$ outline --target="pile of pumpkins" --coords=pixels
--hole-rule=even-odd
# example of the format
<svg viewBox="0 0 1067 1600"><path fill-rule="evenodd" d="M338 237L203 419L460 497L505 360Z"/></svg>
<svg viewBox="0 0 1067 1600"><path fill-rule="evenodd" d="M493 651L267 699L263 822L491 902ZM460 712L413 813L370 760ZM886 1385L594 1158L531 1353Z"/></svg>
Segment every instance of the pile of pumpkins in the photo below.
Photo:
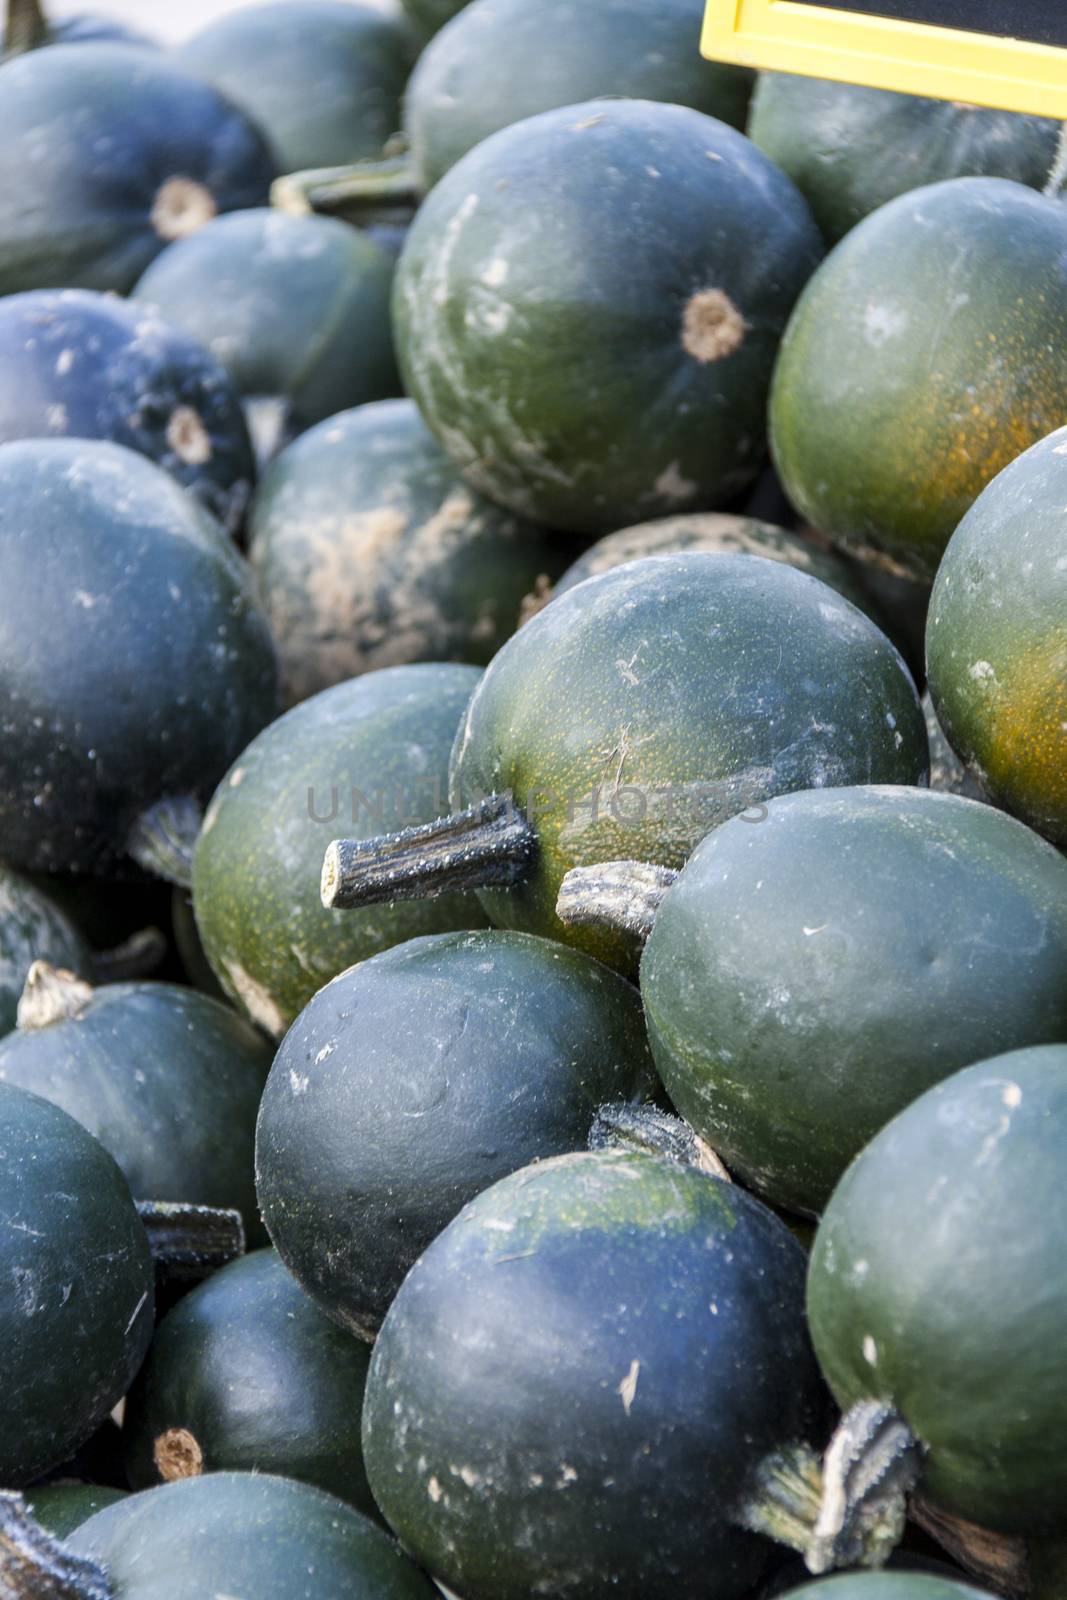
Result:
<svg viewBox="0 0 1067 1600"><path fill-rule="evenodd" d="M36 0L8 0L0 81L0 1398L0 1595L33 1600L767 1600L784 1593L827 1600L1063 1600L1067 1583L1067 222L1063 131L1043 119L714 64L699 57L700 0L404 0L404 11L344 0L250 2L173 51L95 15L52 23Z"/></svg>

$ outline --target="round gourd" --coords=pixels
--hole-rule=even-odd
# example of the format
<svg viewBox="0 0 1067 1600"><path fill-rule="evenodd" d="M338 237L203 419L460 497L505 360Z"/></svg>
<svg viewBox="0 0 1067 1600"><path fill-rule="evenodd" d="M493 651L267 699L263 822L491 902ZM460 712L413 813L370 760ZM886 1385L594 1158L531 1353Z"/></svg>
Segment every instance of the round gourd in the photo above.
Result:
<svg viewBox="0 0 1067 1600"><path fill-rule="evenodd" d="M798 185L829 244L837 242L867 215L901 194L938 181L969 176L996 176L1042 190L1055 157L1059 123L1048 119L784 73L763 73L757 82L748 123L748 136Z"/></svg>
<svg viewBox="0 0 1067 1600"><path fill-rule="evenodd" d="M805 1437L819 1420L821 1406L802 1315L803 1253L782 1223L748 1194L692 1169L641 1154L611 1152L565 1156L517 1172L475 1199L420 1258L394 1301L372 1354L364 1416L364 1449L372 1490L407 1550L464 1600L525 1600L537 1593L562 1597L732 1600L756 1583L773 1547L736 1523L753 1473L767 1452Z"/></svg>
<svg viewBox="0 0 1067 1600"><path fill-rule="evenodd" d="M159 1326L148 1357L127 1400L124 1421L128 1472L135 1488L232 1469L272 1473L314 1485L376 1515L362 1463L360 1425L369 1354L365 1345L339 1329L309 1301L273 1251L265 1248L229 1264L183 1298Z"/></svg>
<svg viewBox="0 0 1067 1600"><path fill-rule="evenodd" d="M739 129L744 126L754 76L747 70L701 59L698 46L702 17L701 0L666 0L652 7L639 0L601 0L594 6L575 0L542 0L534 7L521 0L475 0L423 51L406 92L404 121L418 184L428 190L470 149L500 129L542 112L608 95L691 106Z"/></svg>
<svg viewBox="0 0 1067 1600"><path fill-rule="evenodd" d="M950 741L994 799L1060 845L1067 845L1067 554L1063 533L1063 511L1067 489L1067 430L1061 430L1030 449L995 478L954 533L936 578L927 627L928 672L933 702Z"/></svg>
<svg viewBox="0 0 1067 1600"><path fill-rule="evenodd" d="M29 1510L36 1521L48 1532L58 1539L64 1539L97 1512L128 1497L128 1491L83 1483L56 1483L33 1489L26 1497Z"/></svg>
<svg viewBox="0 0 1067 1600"><path fill-rule="evenodd" d="M1067 1045L1052 1045L981 1060L916 1100L869 1144L840 1182L820 1224L810 1263L807 1307L816 1353L835 1395L844 1406L869 1396L893 1405L923 1446L922 1493L948 1513L1002 1532L1039 1537L1061 1531L1067 1475L1059 1445L1067 1420L1062 1368L1067 1306L1061 1263L1067 1212L1062 1181L1064 1118L1067 1114Z"/></svg>
<svg viewBox="0 0 1067 1600"><path fill-rule="evenodd" d="M500 509L464 484L409 400L391 400L363 406L328 419L290 445L269 469L255 502L249 553L282 662L285 697L290 705L345 679L379 668L421 661L487 662L516 627L523 597L556 574L564 562L563 545L539 527Z"/></svg>
<svg viewBox="0 0 1067 1600"><path fill-rule="evenodd" d="M414 39L404 22L375 7L338 0L277 0L271 4L249 6L213 21L187 41L177 53L182 67L211 83L267 133L281 172L336 166L380 154L385 143L400 128L400 100L416 51Z"/></svg>
<svg viewBox="0 0 1067 1600"><path fill-rule="evenodd" d="M67 1457L90 1436L126 1391L148 1347L153 1323L153 1271L147 1238L119 1167L90 1133L58 1107L9 1084L0 1084L0 1214L0 1277L6 1288L0 1300L0 1351L6 1404L12 1421L0 1441L0 1479L7 1487L28 1483Z"/></svg>
<svg viewBox="0 0 1067 1600"><path fill-rule="evenodd" d="M104 872L125 862L133 828L146 811L165 798L208 793L236 755L275 712L277 675L273 647L243 563L217 525L162 469L118 444L72 440L37 440L0 445L0 830L5 858L18 868L56 872Z"/></svg>
<svg viewBox="0 0 1067 1600"><path fill-rule="evenodd" d="M897 1572L857 1571L838 1574L787 1590L797 1600L993 1600L989 1591L978 1589L966 1581L932 1573L903 1571ZM822 1596L818 1596L817 1589L822 1589Z"/></svg>
<svg viewBox="0 0 1067 1600"><path fill-rule="evenodd" d="M997 471L1063 420L1067 407L1067 205L1000 178L961 178L917 190L889 203L864 221L831 254L800 299L781 348L771 398L771 445L784 488L802 515L830 537L930 578L956 525Z"/></svg>
<svg viewBox="0 0 1067 1600"><path fill-rule="evenodd" d="M436 1590L378 1526L336 1498L302 1483L258 1473L228 1472L161 1485L99 1512L70 1537L68 1549L100 1566L106 1574L108 1600L188 1600L191 1594L253 1597L257 1600L436 1600Z"/></svg>
<svg viewBox="0 0 1067 1600"><path fill-rule="evenodd" d="M262 1237L254 1188L253 1154L256 1114L272 1056L264 1039L229 1007L186 988L161 982L111 983L100 988L35 965L21 1006L17 1031L0 1041L0 1081L15 1084L55 1103L89 1129L119 1164L135 1197L241 1210L249 1237Z"/></svg>
<svg viewBox="0 0 1067 1600"><path fill-rule="evenodd" d="M869 787L797 793L771 800L762 824L736 818L707 836L661 903L641 962L641 985L652 1048L659 1072L677 1109L732 1169L773 1202L813 1214L821 1209L846 1165L889 1118L929 1086L990 1051L1067 1038L1067 862L1030 830L990 807L949 794L907 788Z"/></svg>
<svg viewBox="0 0 1067 1600"><path fill-rule="evenodd" d="M263 432L297 433L347 407L399 392L389 321L389 296L394 264L367 235L331 217L292 216L264 208L218 219L165 251L136 285L134 296L206 344L251 406L259 409Z"/></svg>
<svg viewBox="0 0 1067 1600"><path fill-rule="evenodd" d="M250 442L238 395L223 369L198 342L139 307L88 290L29 292L0 299L0 441L59 436L109 440L136 450L166 469L232 532L240 525L250 498L255 470Z"/></svg>
<svg viewBox="0 0 1067 1600"><path fill-rule="evenodd" d="M275 170L265 139L243 114L206 84L175 66L164 53L116 43L59 44L15 57L0 68L0 294L51 287L81 287L126 293L164 245L197 229L217 213L265 203Z"/></svg>
<svg viewBox="0 0 1067 1600"><path fill-rule="evenodd" d="M85 972L89 969L92 957L88 944L72 920L42 890L19 875L0 866L0 1037L15 1028L18 1002L32 964L40 958L62 968Z"/></svg>
<svg viewBox="0 0 1067 1600"><path fill-rule="evenodd" d="M452 894L423 905L406 903L345 916L322 908L317 885L324 848L339 827L371 834L393 824L430 821L446 804L448 756L460 717L480 677L476 669L462 666L423 665L389 669L329 689L284 715L248 746L220 785L206 813L193 862L194 911L204 950L224 990L259 1026L279 1037L320 987L342 969L416 935L481 925L486 919L473 896Z"/></svg>
<svg viewBox="0 0 1067 1600"><path fill-rule="evenodd" d="M598 533L660 514L721 504L753 481L762 459L766 396L778 340L790 311L822 251L820 236L799 193L741 134L691 108L635 100L595 101L553 110L495 133L454 166L419 209L400 258L394 295L396 338L405 386L449 455L474 486L517 513L557 526Z"/></svg>
<svg viewBox="0 0 1067 1600"><path fill-rule="evenodd" d="M263 1097L256 1144L257 1187L264 1219L280 1255L309 1294L338 1323L371 1341L408 1268L469 1199L502 1177L536 1159L585 1148L597 1109L606 1102L643 1101L656 1087L637 992L618 975L580 953L529 935L489 930L416 939L359 964L319 991L284 1038Z"/></svg>

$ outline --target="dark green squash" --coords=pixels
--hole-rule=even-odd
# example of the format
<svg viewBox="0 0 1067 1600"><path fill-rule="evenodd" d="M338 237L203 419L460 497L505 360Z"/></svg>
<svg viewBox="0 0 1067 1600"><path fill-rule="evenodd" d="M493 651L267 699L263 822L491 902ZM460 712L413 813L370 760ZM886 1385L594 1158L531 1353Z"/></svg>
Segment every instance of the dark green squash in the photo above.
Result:
<svg viewBox="0 0 1067 1600"><path fill-rule="evenodd" d="M32 1489L26 1498L28 1507L35 1520L49 1533L62 1540L99 1511L128 1497L128 1491L85 1483L54 1483Z"/></svg>
<svg viewBox="0 0 1067 1600"><path fill-rule="evenodd" d="M822 1408L802 1315L803 1253L781 1222L746 1192L673 1162L640 1154L609 1152L563 1156L513 1174L473 1200L417 1262L392 1305L372 1355L364 1417L364 1452L374 1496L407 1549L464 1600L527 1600L531 1594L618 1600L734 1600L758 1581L772 1547L737 1524L762 1457L818 1428Z"/></svg>
<svg viewBox="0 0 1067 1600"><path fill-rule="evenodd" d="M736 817L707 836L657 906L641 964L641 986L652 1049L661 1078L678 1110L731 1168L771 1201L810 1214L818 1214L847 1164L890 1118L933 1083L993 1051L1067 1037L1067 861L1029 829L987 805L928 790L874 786L798 793L769 800L762 817ZM594 869L584 911L612 910ZM616 866L624 907L630 874Z"/></svg>
<svg viewBox="0 0 1067 1600"><path fill-rule="evenodd" d="M38 440L0 445L0 830L5 858L17 868L54 872L108 872L125 863L143 814L161 802L210 791L236 755L275 712L278 679L273 647L244 564L215 522L161 468L122 446L96 441Z"/></svg>
<svg viewBox="0 0 1067 1600"><path fill-rule="evenodd" d="M265 203L275 170L267 145L257 129L213 88L175 66L164 53L121 43L59 44L16 57L0 67L0 294L51 287L82 287L126 293L167 242L185 236L217 213Z"/></svg>
<svg viewBox="0 0 1067 1600"><path fill-rule="evenodd" d="M421 37L426 38L433 34L460 11L465 7L469 0L401 0L402 8L417 28Z"/></svg>
<svg viewBox="0 0 1067 1600"><path fill-rule="evenodd" d="M389 257L365 234L329 216L293 216L262 208L219 219L163 252L134 288L135 298L155 307L165 319L201 340L215 355L249 405L261 455L270 456L272 445L347 407L399 393L388 312L393 266Z"/></svg>
<svg viewBox="0 0 1067 1600"><path fill-rule="evenodd" d="M763 73L757 81L747 128L749 137L798 185L829 243L836 243L867 215L902 194L928 184L959 177L993 175L1041 190L1053 164L1060 124L1048 119L784 73Z"/></svg>
<svg viewBox="0 0 1067 1600"><path fill-rule="evenodd" d="M229 1007L184 987L156 982L110 984L98 989L37 963L19 1009L19 1030L0 1041L0 1080L34 1092L60 1106L96 1136L120 1166L135 1197L241 1210L249 1237L263 1237L255 1197L253 1163L255 1120L272 1056L267 1042Z"/></svg>
<svg viewBox="0 0 1067 1600"><path fill-rule="evenodd" d="M546 112L493 134L452 168L418 211L398 266L394 303L397 346L406 387L447 452L475 487L516 512L554 526L598 533L657 515L723 504L755 478L763 453L766 397L778 341L795 300L822 253L820 237L804 201L791 183L739 133L691 108L636 100L602 100Z"/></svg>
<svg viewBox="0 0 1067 1600"><path fill-rule="evenodd" d="M771 401L771 444L783 486L802 515L832 538L921 577L932 577L952 531L988 482L1025 449L1062 422L1067 411L1067 206L1001 178L961 178L914 191L881 208L848 235L811 281L792 317L777 363Z"/></svg>
<svg viewBox="0 0 1067 1600"><path fill-rule="evenodd" d="M0 441L54 436L105 439L135 449L166 469L233 533L241 525L251 495L255 472L252 450L238 396L222 368L197 341L136 306L89 291L34 292L0 298Z"/></svg>
<svg viewBox="0 0 1067 1600"><path fill-rule="evenodd" d="M173 1482L131 1497L98 1513L71 1536L67 1549L103 1569L108 1600L190 1600L190 1595L244 1597L253 1600L437 1600L433 1586L377 1525L336 1498L306 1485L270 1475L232 1472Z"/></svg>
<svg viewBox="0 0 1067 1600"><path fill-rule="evenodd" d="M9 1084L0 1084L0 1278L6 1287L0 1301L0 1352L8 1426L0 1439L0 1480L6 1487L25 1484L65 1459L91 1435L126 1391L149 1345L153 1318L153 1274L147 1238L119 1167L90 1133L58 1107Z"/></svg>
<svg viewBox="0 0 1067 1600"><path fill-rule="evenodd" d="M610 95L691 106L739 129L744 126L754 76L747 70L702 59L699 50L703 0L598 0L593 6L569 0L541 0L533 7L524 0L475 0L423 51L406 91L404 121L418 186L429 190L467 151L498 130L540 113Z"/></svg>
<svg viewBox="0 0 1067 1600"><path fill-rule="evenodd" d="M465 706L480 677L476 669L462 666L417 665L383 670L325 691L277 720L246 748L219 787L207 811L193 862L194 911L204 950L224 990L260 1027L279 1037L321 986L349 965L417 935L481 925L486 919L472 895L447 895L425 905L401 904L347 916L324 910L318 886L323 851L336 830L353 827L369 834L391 824L432 820L446 805L448 753Z"/></svg>
<svg viewBox="0 0 1067 1600"><path fill-rule="evenodd" d="M993 1600L988 1590L979 1589L963 1579L956 1579L936 1573L899 1571L885 1572L862 1571L839 1574L784 1591L800 1600Z"/></svg>
<svg viewBox="0 0 1067 1600"><path fill-rule="evenodd" d="M585 1148L597 1109L606 1102L642 1102L656 1088L637 992L618 975L578 952L529 935L489 930L416 939L359 964L320 990L283 1039L263 1097L256 1143L257 1188L264 1219L282 1259L318 1305L344 1327L372 1340L408 1269L467 1201L503 1176L537 1159Z"/></svg>
<svg viewBox="0 0 1067 1600"><path fill-rule="evenodd" d="M925 727L913 683L895 650L869 619L826 585L780 561L696 552L646 558L591 579L544 607L495 657L471 701L457 736L451 764L450 797L458 816L429 832L330 849L324 876L326 903L362 905L461 884L475 886L494 923L567 940L627 972L636 969L637 947L631 936L594 928L562 929L554 908L563 877L572 866L631 857L677 867L710 828L776 793L822 785L924 781L927 758Z"/></svg>
<svg viewBox="0 0 1067 1600"><path fill-rule="evenodd" d="M927 627L928 670L932 696L947 736L995 802L1004 806L1061 846L1067 845L1067 556L1063 533L1064 506L1067 502L1067 430L1062 429L1036 445L1000 473L977 500L952 537L936 578Z"/></svg>
<svg viewBox="0 0 1067 1600"><path fill-rule="evenodd" d="M376 7L352 4L350 0L277 0L272 4L248 6L210 22L179 48L176 58L184 68L211 83L267 134L282 173L339 165L377 155L400 126L400 99L417 51L414 37L404 22Z"/></svg>
<svg viewBox="0 0 1067 1600"><path fill-rule="evenodd" d="M82 972L89 972L92 957L88 944L70 918L42 890L19 875L0 867L0 1037L15 1028L18 1002L32 964L39 958L60 967Z"/></svg>
<svg viewBox="0 0 1067 1600"><path fill-rule="evenodd" d="M422 661L486 663L516 627L523 596L554 578L566 561L564 541L496 506L464 484L409 400L391 400L363 406L328 419L297 440L273 463L257 495L251 523L250 555L282 662L285 698L290 705L345 679L379 668Z"/></svg>
<svg viewBox="0 0 1067 1600"><path fill-rule="evenodd" d="M315 1307L286 1270L274 1250L259 1250L222 1269L186 1296L164 1319L125 1406L124 1428L130 1483L139 1488L205 1473L232 1470L265 1472L311 1484L376 1515L363 1467L360 1428L369 1353L365 1344L340 1330Z"/></svg>
<svg viewBox="0 0 1067 1600"><path fill-rule="evenodd" d="M1062 1255L1067 1209L1062 1175L1067 1093L1067 1046L1060 1044L985 1059L948 1079L909 1106L864 1150L839 1183L820 1225L809 1267L808 1314L817 1354L835 1395L846 1407L870 1396L892 1404L923 1448L923 1495L947 1512L1001 1532L1033 1536L1060 1533L1067 1478L1061 1443L1067 1424L1067 1396L1062 1379L1067 1307Z"/></svg>

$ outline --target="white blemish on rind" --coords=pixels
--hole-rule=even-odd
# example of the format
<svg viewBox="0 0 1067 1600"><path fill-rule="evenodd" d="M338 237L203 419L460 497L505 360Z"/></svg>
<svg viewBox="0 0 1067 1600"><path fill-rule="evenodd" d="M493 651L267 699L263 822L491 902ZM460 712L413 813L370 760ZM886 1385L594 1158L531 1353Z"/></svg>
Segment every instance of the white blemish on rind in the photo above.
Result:
<svg viewBox="0 0 1067 1600"><path fill-rule="evenodd" d="M626 1416L629 1417L636 1393L641 1362L635 1358L631 1363L628 1372L618 1385L617 1391L621 1398Z"/></svg>
<svg viewBox="0 0 1067 1600"><path fill-rule="evenodd" d="M298 1096L307 1092L309 1085L309 1079L308 1075L302 1075L291 1069L289 1075L291 1087L294 1096Z"/></svg>
<svg viewBox="0 0 1067 1600"><path fill-rule="evenodd" d="M250 976L237 962L232 960L225 963L227 975L240 1002L254 1022L277 1038L285 1031L285 1020L274 999L264 987Z"/></svg>
<svg viewBox="0 0 1067 1600"><path fill-rule="evenodd" d="M873 1367L877 1365L878 1357L877 1344L871 1335L865 1335L862 1346L864 1358L869 1365Z"/></svg>

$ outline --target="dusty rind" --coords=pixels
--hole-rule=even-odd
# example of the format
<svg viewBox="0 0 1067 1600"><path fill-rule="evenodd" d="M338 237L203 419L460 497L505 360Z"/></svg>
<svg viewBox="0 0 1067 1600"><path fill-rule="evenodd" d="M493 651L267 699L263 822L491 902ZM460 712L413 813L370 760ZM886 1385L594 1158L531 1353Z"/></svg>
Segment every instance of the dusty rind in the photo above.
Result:
<svg viewBox="0 0 1067 1600"><path fill-rule="evenodd" d="M417 935L483 925L487 918L472 895L451 894L436 900L338 912L324 910L318 890L325 847L337 836L369 837L403 824L429 821L447 809L448 755L458 722L480 677L475 667L424 665L388 669L324 691L280 718L244 750L209 804L194 861L194 911L204 951L227 995L265 1031L279 1037L321 986L349 965Z"/></svg>
<svg viewBox="0 0 1067 1600"><path fill-rule="evenodd" d="M764 73L758 79L748 122L747 135L799 186L828 242L834 245L867 215L902 194L928 184L965 176L995 176L1042 190L1054 160L1060 124L1048 119L788 74Z"/></svg>
<svg viewBox="0 0 1067 1600"><path fill-rule="evenodd" d="M214 220L164 251L135 285L133 296L205 344L246 399L276 399L285 403L288 430L295 433L348 407L399 393L389 320L389 299L394 263L367 235L329 216L293 216L262 207Z"/></svg>
<svg viewBox="0 0 1067 1600"><path fill-rule="evenodd" d="M781 348L771 398L771 445L783 486L802 516L840 543L889 557L914 576L932 578L951 533L987 483L1021 452L1062 422L1067 395L1067 207L1001 178L962 178L926 187L891 202L854 229L818 271L798 303Z"/></svg>
<svg viewBox="0 0 1067 1600"><path fill-rule="evenodd" d="M270 468L257 495L251 525L250 557L279 649L286 702L292 704L345 679L380 668L421 661L487 663L516 627L523 596L554 578L567 559L566 542L496 506L465 485L408 400L390 400L362 406L326 420L294 442Z"/></svg>
<svg viewBox="0 0 1067 1600"><path fill-rule="evenodd" d="M304 1484L262 1473L220 1472L148 1489L98 1513L70 1536L70 1550L105 1565L120 1600L188 1600L189 1594L255 1596L257 1600L424 1600L438 1600L433 1587L381 1528L335 1497Z"/></svg>
<svg viewBox="0 0 1067 1600"><path fill-rule="evenodd" d="M165 243L152 220L159 192L167 180L179 177L202 184L219 212L264 204L276 171L266 143L256 128L213 88L173 65L163 53L118 43L57 44L16 58L0 66L0 294L50 287L82 287L126 293Z"/></svg>
<svg viewBox="0 0 1067 1600"><path fill-rule="evenodd" d="M18 1004L31 965L37 960L45 960L56 966L85 974L91 972L92 956L86 940L61 908L36 886L15 873L0 866L0 1037L14 1029Z"/></svg>
<svg viewBox="0 0 1067 1600"><path fill-rule="evenodd" d="M869 1572L865 1571L838 1574L815 1582L804 1583L784 1591L798 1600L993 1600L989 1591L979 1589L962 1579L918 1571Z"/></svg>
<svg viewBox="0 0 1067 1600"><path fill-rule="evenodd" d="M76 1016L32 1031L19 1030L0 1042L0 1080L37 1093L66 1111L96 1136L122 1169L133 1193L140 1198L240 1209L251 1238L262 1241L253 1174L255 1118L272 1055L266 1041L229 1007L186 988L164 983L122 983L98 988Z"/></svg>
<svg viewBox="0 0 1067 1600"><path fill-rule="evenodd" d="M775 1203L817 1215L849 1161L892 1116L931 1085L992 1051L1062 1039L1067 1029L1067 862L1035 833L993 808L952 795L907 788L869 787L784 796L770 802L760 827L729 821L705 840L665 899L642 958L641 982L651 1043L660 1074L678 1110L742 1178Z"/></svg>
<svg viewBox="0 0 1067 1600"><path fill-rule="evenodd" d="M287 1272L274 1250L259 1250L226 1267L190 1293L168 1315L158 1329L149 1355L127 1400L124 1422L127 1468L134 1488L146 1488L182 1471L256 1470L309 1483L375 1515L362 1463L360 1427L369 1351L322 1315ZM192 1443L181 1464L161 1472L166 1460L159 1442L177 1431Z"/></svg>
<svg viewBox="0 0 1067 1600"><path fill-rule="evenodd" d="M405 385L448 454L475 487L516 512L555 526L596 533L663 513L720 505L754 479L763 453L765 400L778 341L794 301L822 254L821 238L800 195L741 134L693 109L645 101L600 100L549 111L491 135L451 169L417 213L396 276L393 316Z"/></svg>
<svg viewBox="0 0 1067 1600"><path fill-rule="evenodd" d="M746 556L691 553L647 558L589 580L546 607L502 648L473 696L456 738L449 779L453 810L507 791L538 833L539 852L528 883L480 894L494 923L561 938L628 972L636 969L636 942L594 929L564 930L554 912L562 878L571 867L629 858L680 867L700 838L718 823L787 790L860 783L925 782L928 761L925 730L915 688L898 654L868 618L821 582L784 564Z"/></svg>
<svg viewBox="0 0 1067 1600"><path fill-rule="evenodd" d="M208 794L237 753L275 713L277 672L273 646L246 567L218 526L163 470L125 447L97 441L37 440L0 445L0 490L5 512L5 535L0 547L0 625L6 644L0 671L0 827L5 858L17 868L55 873L133 870L125 855L130 829L141 811L166 796Z"/></svg>
<svg viewBox="0 0 1067 1600"><path fill-rule="evenodd" d="M984 492L951 539L935 583L927 626L927 654L931 693L946 734L993 799L1061 846L1067 845L1067 571L1062 523L1067 493L1067 430L1060 429L1006 468Z"/></svg>
<svg viewBox="0 0 1067 1600"><path fill-rule="evenodd" d="M336 1322L372 1339L406 1272L425 1248L473 1195L533 1160L585 1148L598 1108L606 1101L646 1101L658 1086L647 1045L639 996L620 976L580 953L529 935L491 930L415 939L345 972L316 995L282 1042L263 1097L257 1136L257 1185L264 1218L280 1255L310 1295Z"/></svg>
<svg viewBox="0 0 1067 1600"><path fill-rule="evenodd" d="M733 1523L753 1467L774 1447L818 1433L822 1403L802 1315L804 1256L782 1223L748 1194L669 1160L603 1151L548 1160L506 1178L472 1202L423 1255L398 1294L374 1348L364 1416L364 1448L373 1493L407 1548L453 1591L469 1600L525 1600L532 1594L733 1600L758 1581L772 1547Z"/></svg>
<svg viewBox="0 0 1067 1600"><path fill-rule="evenodd" d="M83 290L29 292L0 299L0 441L54 436L105 439L140 452L169 472L232 533L241 524L251 496L256 468L239 398L224 370L197 341L138 306Z"/></svg>
<svg viewBox="0 0 1067 1600"><path fill-rule="evenodd" d="M153 1275L147 1240L122 1173L101 1145L69 1115L36 1095L0 1083L0 1212L6 1223L0 1242L0 1276L7 1287L0 1305L0 1346L4 1351L4 1385L11 1416L19 1422L0 1439L0 1481L10 1488L24 1485L65 1460L87 1440L126 1391L148 1347L153 1323Z"/></svg>
<svg viewBox="0 0 1067 1600"><path fill-rule="evenodd" d="M703 60L698 48L703 8L700 0L668 0L651 7L639 0L600 0L594 7L577 0L543 0L534 8L520 0L476 0L423 51L405 94L404 123L418 180L427 190L472 147L500 129L544 111L607 96L666 101L695 108L738 129L744 125L754 77L748 70Z"/></svg>
<svg viewBox="0 0 1067 1600"><path fill-rule="evenodd" d="M1067 1047L1060 1044L983 1059L914 1102L870 1144L841 1181L823 1217L811 1257L807 1309L818 1357L836 1396L845 1404L873 1395L892 1400L926 1448L922 1493L937 1507L1004 1533L1036 1537L1061 1531L1067 1473L1057 1444L1067 1420L1060 1366L1067 1302L1060 1262L1067 1213L1062 1182L1062 1127L1067 1108Z"/></svg>

